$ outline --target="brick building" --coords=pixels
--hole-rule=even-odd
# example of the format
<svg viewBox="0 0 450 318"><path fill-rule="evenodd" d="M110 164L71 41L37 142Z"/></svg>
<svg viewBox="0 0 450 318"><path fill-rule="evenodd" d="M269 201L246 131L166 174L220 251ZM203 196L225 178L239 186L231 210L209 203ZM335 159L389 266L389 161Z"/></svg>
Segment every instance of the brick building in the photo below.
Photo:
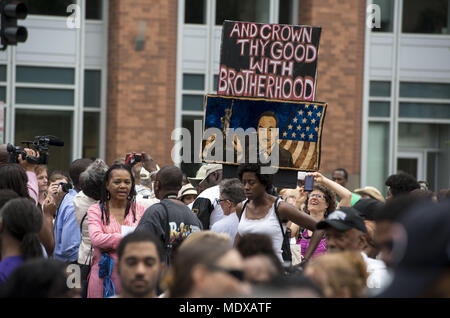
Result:
<svg viewBox="0 0 450 318"><path fill-rule="evenodd" d="M66 140L65 148L52 148L50 168L65 168L72 159L82 157L104 157L109 164L129 151L147 151L162 165L171 164L172 132L175 127L184 127L194 133L194 121L203 119L203 95L216 92L222 23L224 19L273 23L305 24L322 27L318 65L316 100L329 103L323 136L321 171L328 174L336 167L346 168L350 174L350 188L372 184L384 192L383 180L390 174L402 169L429 181L433 191L450 186L450 52L449 1L383 0L366 1L298 0L61 0L42 3L25 0L31 13L23 23L30 31L27 42L0 53L0 96L6 103L4 141L18 143L35 135L52 134ZM66 7L72 3L79 4L80 28L69 28ZM380 13L381 24L371 29L366 26L367 8L372 2L379 6L368 10ZM200 164L180 164L187 175L193 175ZM426 13L433 12L435 18L430 20Z"/></svg>

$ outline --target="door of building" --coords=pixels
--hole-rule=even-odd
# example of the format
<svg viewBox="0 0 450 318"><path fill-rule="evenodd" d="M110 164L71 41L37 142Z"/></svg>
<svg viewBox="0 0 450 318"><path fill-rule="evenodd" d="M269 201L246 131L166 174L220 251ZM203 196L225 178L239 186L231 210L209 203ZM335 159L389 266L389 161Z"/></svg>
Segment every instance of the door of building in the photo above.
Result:
<svg viewBox="0 0 450 318"><path fill-rule="evenodd" d="M424 167L424 153L419 151L406 151L404 152L399 152L397 156L397 170L398 172L402 171L410 174L418 180L426 180L426 171Z"/></svg>

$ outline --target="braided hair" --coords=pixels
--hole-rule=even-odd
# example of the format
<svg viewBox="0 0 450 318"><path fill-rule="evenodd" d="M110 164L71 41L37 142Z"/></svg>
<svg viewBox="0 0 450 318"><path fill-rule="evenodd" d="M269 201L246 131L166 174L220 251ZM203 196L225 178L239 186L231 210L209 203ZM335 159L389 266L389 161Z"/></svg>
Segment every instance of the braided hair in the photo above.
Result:
<svg viewBox="0 0 450 318"><path fill-rule="evenodd" d="M104 177L102 186L101 191L101 196L100 200L101 206L101 219L104 224L108 225L110 221L110 214L109 205L110 195L106 187L110 180L112 171L117 170L125 170L129 172L132 181L131 190L127 198L127 205L125 211L124 217L126 217L131 210L133 217L133 222L136 222L136 213L135 209L136 205L136 199L135 180L130 168L128 165L120 164L114 164L107 170Z"/></svg>

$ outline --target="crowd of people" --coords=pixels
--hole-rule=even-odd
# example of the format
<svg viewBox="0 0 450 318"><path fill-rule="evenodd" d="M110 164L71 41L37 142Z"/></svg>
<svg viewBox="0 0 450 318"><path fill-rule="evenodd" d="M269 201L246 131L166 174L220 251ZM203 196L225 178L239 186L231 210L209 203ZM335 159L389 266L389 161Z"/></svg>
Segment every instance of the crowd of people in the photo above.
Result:
<svg viewBox="0 0 450 318"><path fill-rule="evenodd" d="M201 298L218 297L362 298L369 297L450 297L450 189L443 189L436 193L430 191L428 184L402 172L386 177L387 194L372 186L351 190L347 188L348 174L344 168L335 169L329 178L320 172L298 173L297 188L279 189L273 185L273 175L261 173L260 164L240 164L234 178L223 178L223 167L219 164L203 164L195 176L187 176L176 166L159 167L149 154L142 153L142 160L131 164L129 158L119 158L109 166L101 159L80 159L73 161L66 171L48 171L46 166L30 163L19 154L18 163L9 163L6 145L0 145L0 297L168 298L189 297ZM312 189L305 190L304 177L311 176L315 180ZM24 149L28 155L37 155L32 149Z"/></svg>

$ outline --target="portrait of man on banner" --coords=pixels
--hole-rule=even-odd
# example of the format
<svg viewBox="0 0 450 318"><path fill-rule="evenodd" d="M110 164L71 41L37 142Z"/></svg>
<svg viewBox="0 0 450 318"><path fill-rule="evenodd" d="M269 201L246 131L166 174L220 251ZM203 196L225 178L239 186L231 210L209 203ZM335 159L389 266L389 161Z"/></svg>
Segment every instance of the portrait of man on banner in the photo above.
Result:
<svg viewBox="0 0 450 318"><path fill-rule="evenodd" d="M246 162L253 163L257 162L284 169L311 171L319 170L320 160L321 135L327 104L315 102L298 102L243 98L225 97L214 95L207 95L206 102L202 151L202 157L205 162L223 163L235 165Z"/></svg>

